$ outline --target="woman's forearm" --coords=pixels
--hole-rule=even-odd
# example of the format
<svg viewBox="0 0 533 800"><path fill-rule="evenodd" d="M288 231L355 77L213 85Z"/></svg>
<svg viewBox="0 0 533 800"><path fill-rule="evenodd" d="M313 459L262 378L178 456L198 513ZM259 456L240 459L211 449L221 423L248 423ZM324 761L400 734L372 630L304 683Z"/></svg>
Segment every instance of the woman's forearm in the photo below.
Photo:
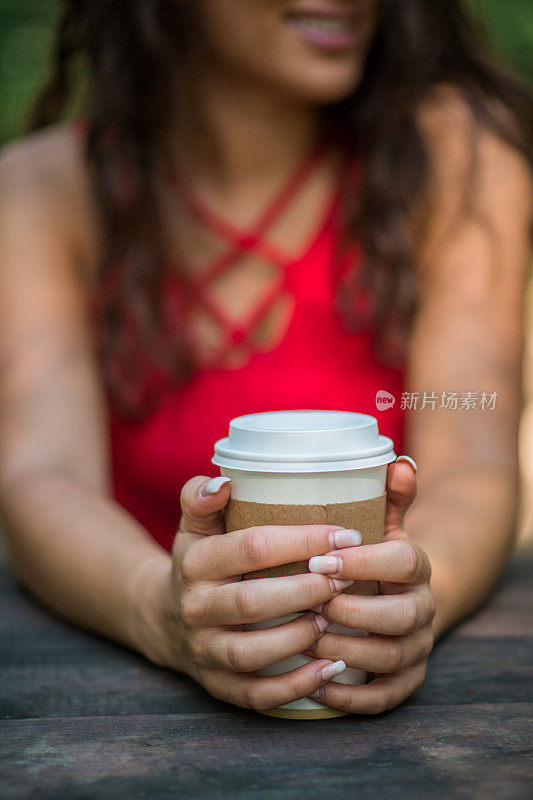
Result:
<svg viewBox="0 0 533 800"><path fill-rule="evenodd" d="M15 572L23 583L50 608L71 621L140 651L154 660L164 661L164 655L158 652L157 629L164 584L170 574L171 556L155 542L136 520L110 499L73 477L49 470L41 470L12 480L2 490L2 504L6 527L7 543Z"/></svg>
<svg viewBox="0 0 533 800"><path fill-rule="evenodd" d="M432 576L431 583L437 606L434 628L437 636L477 608L487 596L497 579L513 545L516 530L517 500L517 473L511 475L503 470L466 467L459 467L451 474L436 477L421 488L417 497L406 518L405 527L411 539L425 549L432 564Z"/></svg>
<svg viewBox="0 0 533 800"><path fill-rule="evenodd" d="M165 590L169 585L171 556L155 542L136 520L117 504L70 476L44 470L14 479L3 491L3 509L6 522L8 547L16 573L24 584L50 608L73 622L134 648L158 663L168 663L163 634L158 631L165 609ZM422 484L415 502L407 514L405 527L411 539L426 550L432 565L432 588L438 605L434 625L437 637L480 605L493 586L512 547L516 525L517 477L503 471L466 467Z"/></svg>

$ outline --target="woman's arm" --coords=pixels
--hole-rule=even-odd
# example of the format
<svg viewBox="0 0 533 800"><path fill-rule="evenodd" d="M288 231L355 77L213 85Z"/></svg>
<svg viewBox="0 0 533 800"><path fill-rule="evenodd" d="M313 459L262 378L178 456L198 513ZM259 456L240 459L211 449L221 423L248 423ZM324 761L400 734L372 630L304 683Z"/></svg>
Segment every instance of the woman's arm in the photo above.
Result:
<svg viewBox="0 0 533 800"><path fill-rule="evenodd" d="M523 347L523 303L531 256L532 178L524 159L489 131L473 131L468 111L453 97L448 104L430 112L424 120L434 164L434 193L436 205L422 255L420 308L414 330L405 390L419 394L417 409L408 411L406 450L418 462L418 498L407 514L405 527L412 540L425 548L432 564L432 586L438 608L434 624L437 636L479 605L491 589L514 543L518 491L518 426L522 401L521 366ZM457 409L440 408L443 393L446 401L450 392L457 392ZM494 408L480 409L482 393L497 395ZM478 408L461 408L464 392L472 392ZM429 402L422 409L424 393L436 397L434 410ZM471 136L476 137L477 157L472 159ZM471 167L477 171L472 182Z"/></svg>
<svg viewBox="0 0 533 800"><path fill-rule="evenodd" d="M529 260L529 237L532 214L531 179L525 163L513 150L487 132L478 132L478 182L469 185L471 158L469 145L470 123L466 109L455 99L425 120L435 166L433 215L426 234L421 273L420 304L411 347L406 392L420 393L417 410L409 411L406 450L418 463L418 487L410 465L401 461L389 465L387 473L388 498L384 542L337 553L335 559L314 559L310 566L336 578L379 579L382 593L374 598L343 594L322 606L319 611L331 622L380 634L363 638L337 636L326 632L309 653L315 658L343 658L350 667L365 668L377 676L366 685L353 687L331 682L311 695L330 708L357 713L380 713L401 703L422 684L433 639L478 606L493 585L513 542L518 481L517 433L521 401L522 307ZM462 392L482 392L498 394L494 410L460 410ZM442 393L458 392L458 410L439 409ZM468 188L470 205L463 205L464 189ZM426 408L419 410L426 391Z"/></svg>
<svg viewBox="0 0 533 800"><path fill-rule="evenodd" d="M80 236L80 217L85 221L85 236L91 220L84 205L84 178L74 166L75 155L71 138L62 132L33 138L5 152L0 165L0 493L8 546L15 571L23 582L49 606L73 621L141 650L138 632L138 605L135 601L137 575L149 561L155 570L169 568L170 559L133 518L110 499L105 417L97 372L90 345L85 305L87 242Z"/></svg>

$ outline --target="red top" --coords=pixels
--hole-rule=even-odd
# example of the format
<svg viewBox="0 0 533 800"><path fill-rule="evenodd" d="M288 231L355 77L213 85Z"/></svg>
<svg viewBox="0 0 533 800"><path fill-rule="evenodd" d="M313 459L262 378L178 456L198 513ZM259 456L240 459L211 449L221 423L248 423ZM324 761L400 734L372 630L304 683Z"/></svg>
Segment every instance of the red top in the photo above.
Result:
<svg viewBox="0 0 533 800"><path fill-rule="evenodd" d="M361 255L355 246L338 262L337 254L339 194L328 200L327 210L312 241L301 256L292 260L269 243L267 231L288 205L321 157L316 150L298 169L250 231L241 231L208 209L180 179L179 185L190 212L227 243L227 250L197 276L186 281L194 299L186 308L185 314L197 304L210 313L225 334L219 364L235 344L248 346L248 362L238 369L221 366L200 367L188 382L170 391L149 418L141 422L126 421L111 413L111 434L114 493L118 502L130 511L165 548L170 549L179 519L179 495L184 482L196 475L216 476L218 470L211 462L214 441L227 434L229 422L234 416L261 411L297 409L324 409L358 411L377 416L380 432L392 437L397 452L403 451L404 413L400 408L403 371L379 364L371 352L371 330L347 331L335 306L336 277L349 265L357 267ZM251 251L279 267L278 278L242 325L235 326L209 292L209 284L215 276L231 269L242 255ZM249 335L280 294L289 292L295 301L292 316L282 340L268 350L258 350L249 340ZM397 399L393 407L380 412L376 407L375 398L377 390L387 390Z"/></svg>

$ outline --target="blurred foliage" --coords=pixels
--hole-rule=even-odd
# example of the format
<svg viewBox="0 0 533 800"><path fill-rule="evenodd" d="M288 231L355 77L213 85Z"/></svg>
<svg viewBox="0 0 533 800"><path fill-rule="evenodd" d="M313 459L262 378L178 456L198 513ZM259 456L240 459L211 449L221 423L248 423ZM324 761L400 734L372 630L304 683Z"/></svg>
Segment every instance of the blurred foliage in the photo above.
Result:
<svg viewBox="0 0 533 800"><path fill-rule="evenodd" d="M1 101L0 140L5 141L23 130L28 108L38 89L46 78L49 70L51 46L55 24L61 11L62 3L58 0L0 0L0 95Z"/></svg>
<svg viewBox="0 0 533 800"><path fill-rule="evenodd" d="M62 0L0 0L0 94L1 100L0 141L5 141L23 131L27 111L32 99L48 73L54 26L61 12ZM467 0L486 26L496 46L512 66L525 77L533 80L533 0Z"/></svg>

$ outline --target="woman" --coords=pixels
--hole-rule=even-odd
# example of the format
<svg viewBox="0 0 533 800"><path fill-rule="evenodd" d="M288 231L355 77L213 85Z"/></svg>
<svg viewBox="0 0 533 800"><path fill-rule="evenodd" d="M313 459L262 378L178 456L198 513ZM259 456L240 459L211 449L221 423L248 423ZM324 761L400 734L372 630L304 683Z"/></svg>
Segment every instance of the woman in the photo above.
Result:
<svg viewBox="0 0 533 800"><path fill-rule="evenodd" d="M138 650L154 662L189 674L215 696L242 706L265 710L310 694L334 709L375 714L403 702L422 682L434 639L482 603L512 547L518 478L516 444L521 397L522 305L530 248L532 102L524 88L494 63L458 0L235 0L110 2L68 3L58 34L55 71L36 108L35 133L14 144L2 155L0 265L2 501L14 569L31 591L57 613ZM379 545L360 547L351 533L322 526L273 527L221 534L230 485L208 477L213 442L239 412L300 407L357 409L378 415L381 429L421 465L417 501L412 458L389 465L385 540ZM74 125L55 122L71 98L70 78L81 56L89 70L83 117ZM321 555L309 574L257 582L237 580L246 571ZM307 665L283 676L259 677L257 669L303 650L313 657ZM353 687L330 682L340 661L376 674L366 686ZM242 624L300 610L303 597L310 612L279 628L245 633ZM354 577L380 580L381 595L359 598L338 593ZM339 637L324 631L332 621L380 635L363 638ZM375 395L381 389L395 395L394 408L376 412ZM417 409L399 401L403 390L421 395ZM492 407L480 407L482 393L493 396Z"/></svg>

